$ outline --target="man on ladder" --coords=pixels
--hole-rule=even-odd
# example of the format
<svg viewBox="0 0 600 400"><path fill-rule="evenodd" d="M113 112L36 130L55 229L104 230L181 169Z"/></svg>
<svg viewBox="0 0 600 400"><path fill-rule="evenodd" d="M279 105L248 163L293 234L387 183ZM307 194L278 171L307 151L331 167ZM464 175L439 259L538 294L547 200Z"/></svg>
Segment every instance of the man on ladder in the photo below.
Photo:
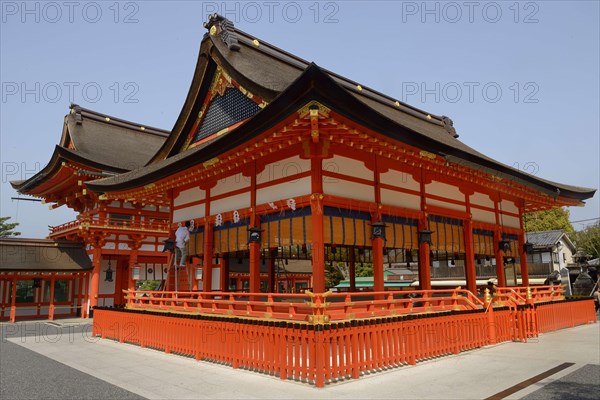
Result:
<svg viewBox="0 0 600 400"><path fill-rule="evenodd" d="M186 221L184 226L180 226L175 233L176 242L175 257L175 266L181 268L186 266L187 248L188 243L190 239L189 229L190 225L190 221Z"/></svg>

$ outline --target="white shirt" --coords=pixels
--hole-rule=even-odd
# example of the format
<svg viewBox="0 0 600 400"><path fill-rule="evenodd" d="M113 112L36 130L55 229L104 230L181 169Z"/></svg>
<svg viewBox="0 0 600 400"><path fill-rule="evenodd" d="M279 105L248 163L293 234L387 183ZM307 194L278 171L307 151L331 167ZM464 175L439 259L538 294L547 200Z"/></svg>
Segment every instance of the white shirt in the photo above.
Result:
<svg viewBox="0 0 600 400"><path fill-rule="evenodd" d="M183 226L182 226L177 229L175 233L176 241L176 245L177 247L182 249L186 247L187 243L190 239L189 231L187 227Z"/></svg>

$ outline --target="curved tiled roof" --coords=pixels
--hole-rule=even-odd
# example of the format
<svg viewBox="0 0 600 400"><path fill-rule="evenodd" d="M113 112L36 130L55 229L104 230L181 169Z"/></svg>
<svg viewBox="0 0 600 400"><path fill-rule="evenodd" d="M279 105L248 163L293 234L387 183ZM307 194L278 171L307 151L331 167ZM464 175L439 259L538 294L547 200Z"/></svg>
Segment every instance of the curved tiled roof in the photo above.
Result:
<svg viewBox="0 0 600 400"><path fill-rule="evenodd" d="M157 151L169 135L168 131L142 125L99 113L95 111L72 105L70 113L65 116L62 136L60 142L56 147L47 165L37 174L26 180L12 181L11 186L22 193L28 193L39 183L56 172L61 166L62 161L72 161L94 170L116 173L120 173L139 168L146 164Z"/></svg>
<svg viewBox="0 0 600 400"><path fill-rule="evenodd" d="M99 180L87 185L93 190L102 192L126 190L142 186L208 160L256 136L312 100L318 100L335 111L354 121L391 138L445 157L449 161L459 163L503 178L512 180L553 196L561 196L581 201L594 196L595 189L585 188L562 184L539 178L499 162L479 152L460 141L449 118L430 114L312 64L235 28L229 28L237 38L236 46L231 46L218 35L205 35L201 45L196 71L184 106L171 135L146 167L114 177ZM269 102L265 108L246 122L229 133L197 147L183 151L184 142L197 115L198 105L203 99L217 65L247 90Z"/></svg>

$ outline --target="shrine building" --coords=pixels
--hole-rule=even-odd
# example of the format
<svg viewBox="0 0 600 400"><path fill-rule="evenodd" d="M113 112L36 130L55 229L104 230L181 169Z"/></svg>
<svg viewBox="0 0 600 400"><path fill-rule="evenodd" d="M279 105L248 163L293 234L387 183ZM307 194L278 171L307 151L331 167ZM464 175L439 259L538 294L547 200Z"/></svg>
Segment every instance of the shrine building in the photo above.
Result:
<svg viewBox="0 0 600 400"><path fill-rule="evenodd" d="M383 291L383 270L388 263L418 263L420 289L431 289L432 268L461 266L466 288L476 293L476 265L495 259L494 269L499 286L516 285L516 276L528 287L527 261L524 255L523 213L556 207L581 205L596 191L548 181L495 161L461 142L450 118L425 112L294 56L236 28L220 15L208 20L191 86L183 108L170 134L145 167L86 183L88 188L106 202L131 201L170 209L171 232L184 221L194 221L191 268L203 291L228 290L230 260L241 260L249 265L249 292L261 292L260 265L272 265L279 260L304 259L312 261L312 290L326 292L324 273L326 263L337 261L349 263L351 280L355 262L373 263L373 291ZM274 292L271 279L262 291Z"/></svg>
<svg viewBox="0 0 600 400"><path fill-rule="evenodd" d="M462 143L451 119L424 111L297 57L235 27L232 22L215 13L207 22L189 92L170 133L74 106L65 118L62 138L47 166L32 178L12 185L21 193L38 197L55 207L66 205L79 213L76 220L51 229L50 239L76 241L84 246L93 261L84 292L76 298L84 316L93 310L93 335L279 376L283 380L293 378L321 387L335 381L505 341L525 341L542 333L597 321L592 298L567 298L561 286L533 285L529 278L527 257L533 246L525 240L523 214L565 206L582 206L597 190L544 180L499 162ZM176 229L190 222L190 236L184 268L173 267L173 241ZM18 271L2 273L5 294L11 292L11 321L15 315L15 281L32 279ZM162 282L158 290L139 290L139 282L150 280ZM333 283L329 274L342 264L348 272ZM357 279L357 269L372 265L372 277ZM493 294L483 288L490 277L496 282Z"/></svg>

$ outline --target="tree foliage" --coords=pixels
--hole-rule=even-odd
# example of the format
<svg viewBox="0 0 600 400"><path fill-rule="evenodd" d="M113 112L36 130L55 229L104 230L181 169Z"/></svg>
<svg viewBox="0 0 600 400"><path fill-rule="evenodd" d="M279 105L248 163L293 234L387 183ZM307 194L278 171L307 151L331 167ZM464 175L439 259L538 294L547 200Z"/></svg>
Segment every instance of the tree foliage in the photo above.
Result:
<svg viewBox="0 0 600 400"><path fill-rule="evenodd" d="M600 257L600 221L593 225L589 226L583 230L575 233L571 236L578 250L582 250L588 254L591 255L592 259Z"/></svg>
<svg viewBox="0 0 600 400"><path fill-rule="evenodd" d="M372 277L373 275L373 264L371 263L357 263L355 267L355 271L356 277Z"/></svg>
<svg viewBox="0 0 600 400"><path fill-rule="evenodd" d="M10 237L17 236L21 235L21 233L17 231L13 230L20 224L18 223L11 223L7 221L12 217L0 217L0 237Z"/></svg>
<svg viewBox="0 0 600 400"><path fill-rule="evenodd" d="M525 230L528 232L532 232L554 230L563 230L568 234L573 234L575 231L569 220L570 216L569 210L563 207L531 213L526 213L524 216Z"/></svg>
<svg viewBox="0 0 600 400"><path fill-rule="evenodd" d="M341 264L345 263L333 262L325 262L325 283L326 287L330 288L339 285L340 281L344 279L344 275Z"/></svg>
<svg viewBox="0 0 600 400"><path fill-rule="evenodd" d="M147 291L153 291L157 290L160 285L161 281L155 280L144 280L146 281L141 281L141 283L138 288L138 290Z"/></svg>

